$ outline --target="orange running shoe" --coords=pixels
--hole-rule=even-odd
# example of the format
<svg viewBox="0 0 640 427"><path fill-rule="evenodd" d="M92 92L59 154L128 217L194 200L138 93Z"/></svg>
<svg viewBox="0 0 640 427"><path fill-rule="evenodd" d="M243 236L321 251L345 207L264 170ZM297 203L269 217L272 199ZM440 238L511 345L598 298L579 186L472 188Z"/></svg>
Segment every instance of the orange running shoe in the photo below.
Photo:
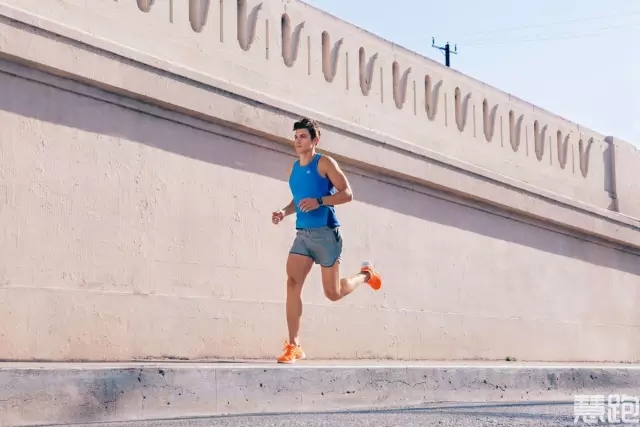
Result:
<svg viewBox="0 0 640 427"><path fill-rule="evenodd" d="M379 290L382 286L382 278L379 273L375 271L371 263L367 262L363 262L361 270L361 273L369 273L369 279L367 282L373 290Z"/></svg>
<svg viewBox="0 0 640 427"><path fill-rule="evenodd" d="M284 354L278 358L278 363L285 363L290 364L294 363L298 360L300 360L307 358L305 354L301 347L302 346L297 346L289 343L285 341Z"/></svg>

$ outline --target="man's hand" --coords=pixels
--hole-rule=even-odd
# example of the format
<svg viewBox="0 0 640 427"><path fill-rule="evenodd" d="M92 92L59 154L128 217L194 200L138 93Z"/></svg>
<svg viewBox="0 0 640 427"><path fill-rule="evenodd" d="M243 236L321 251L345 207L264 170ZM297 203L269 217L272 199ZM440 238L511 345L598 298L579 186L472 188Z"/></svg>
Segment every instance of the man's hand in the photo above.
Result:
<svg viewBox="0 0 640 427"><path fill-rule="evenodd" d="M286 217L293 214L295 211L295 205L293 200L291 200L289 204L282 209L274 212L272 214L272 220L273 224L279 224Z"/></svg>
<svg viewBox="0 0 640 427"><path fill-rule="evenodd" d="M300 201L299 206L300 210L304 212L308 212L316 209L320 206L316 198L307 198Z"/></svg>
<svg viewBox="0 0 640 427"><path fill-rule="evenodd" d="M278 224L284 219L286 215L284 210L278 210L280 211L273 212L272 215L272 220L273 224Z"/></svg>

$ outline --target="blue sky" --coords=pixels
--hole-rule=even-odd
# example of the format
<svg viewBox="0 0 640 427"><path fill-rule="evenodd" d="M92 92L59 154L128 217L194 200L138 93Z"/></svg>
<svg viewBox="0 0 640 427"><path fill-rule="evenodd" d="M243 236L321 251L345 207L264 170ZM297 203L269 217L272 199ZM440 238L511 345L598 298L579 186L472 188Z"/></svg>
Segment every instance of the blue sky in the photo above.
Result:
<svg viewBox="0 0 640 427"><path fill-rule="evenodd" d="M640 147L640 0L540 0L534 3L511 0L439 0L396 0L392 1L352 0L304 0L305 2L366 30L444 64L444 53L431 47L431 38L435 36L436 44L443 45L447 41L458 44L458 55L452 55L451 66L457 70L602 134L616 136Z"/></svg>

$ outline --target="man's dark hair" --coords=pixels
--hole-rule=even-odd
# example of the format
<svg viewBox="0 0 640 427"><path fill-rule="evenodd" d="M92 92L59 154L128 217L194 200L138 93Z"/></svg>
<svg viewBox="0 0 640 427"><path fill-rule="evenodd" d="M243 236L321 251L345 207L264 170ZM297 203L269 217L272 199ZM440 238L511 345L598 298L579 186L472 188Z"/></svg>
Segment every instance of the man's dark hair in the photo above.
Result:
<svg viewBox="0 0 640 427"><path fill-rule="evenodd" d="M321 133L319 127L318 123L314 120L309 118L303 118L293 124L293 131L301 129L307 129L309 133L312 140L318 137L319 138Z"/></svg>

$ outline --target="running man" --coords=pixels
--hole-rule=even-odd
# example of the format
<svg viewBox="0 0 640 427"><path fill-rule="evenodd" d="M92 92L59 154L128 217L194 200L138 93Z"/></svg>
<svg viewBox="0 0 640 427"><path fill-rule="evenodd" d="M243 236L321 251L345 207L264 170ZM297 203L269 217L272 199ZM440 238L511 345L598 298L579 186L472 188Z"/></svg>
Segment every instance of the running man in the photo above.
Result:
<svg viewBox="0 0 640 427"><path fill-rule="evenodd" d="M381 277L368 262L363 263L360 273L344 278L340 277L340 262L343 243L339 223L334 206L352 201L353 197L347 178L335 160L328 156L316 153L316 147L319 142L320 131L316 122L306 117L293 124L295 135L295 149L299 158L289 170L289 184L293 199L286 207L272 214L272 222L277 225L286 217L295 213L297 233L289 253L286 265L287 280L286 315L290 339L285 343L284 354L278 358L278 363L293 363L306 357L298 337L302 312L301 292L304 282L314 263L321 265L321 275L325 296L332 301L338 301L355 290L360 284L367 283L373 290L379 290L382 285Z"/></svg>

